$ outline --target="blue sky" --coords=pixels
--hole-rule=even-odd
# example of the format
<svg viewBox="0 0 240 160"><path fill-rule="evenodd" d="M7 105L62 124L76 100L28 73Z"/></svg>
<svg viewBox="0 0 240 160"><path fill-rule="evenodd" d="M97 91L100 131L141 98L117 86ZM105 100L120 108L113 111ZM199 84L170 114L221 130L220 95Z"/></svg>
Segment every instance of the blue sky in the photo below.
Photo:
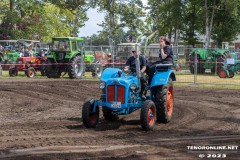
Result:
<svg viewBox="0 0 240 160"><path fill-rule="evenodd" d="M79 29L79 37L83 37L90 36L94 34L98 34L98 31L100 31L103 29L96 24L98 24L102 22L103 20L104 22L104 13L98 13L96 9L91 9L87 12L87 17L88 15L89 19L85 24L85 26ZM143 4L146 5L148 0L142 0Z"/></svg>

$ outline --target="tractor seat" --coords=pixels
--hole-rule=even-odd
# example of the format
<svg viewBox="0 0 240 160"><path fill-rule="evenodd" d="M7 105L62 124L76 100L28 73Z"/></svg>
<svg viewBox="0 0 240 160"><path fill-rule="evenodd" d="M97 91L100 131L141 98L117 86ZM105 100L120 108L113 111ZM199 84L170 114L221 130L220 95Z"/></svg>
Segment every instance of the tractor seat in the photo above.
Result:
<svg viewBox="0 0 240 160"><path fill-rule="evenodd" d="M155 68L157 72L158 71L162 71L171 70L171 67L174 65L172 64L156 64Z"/></svg>

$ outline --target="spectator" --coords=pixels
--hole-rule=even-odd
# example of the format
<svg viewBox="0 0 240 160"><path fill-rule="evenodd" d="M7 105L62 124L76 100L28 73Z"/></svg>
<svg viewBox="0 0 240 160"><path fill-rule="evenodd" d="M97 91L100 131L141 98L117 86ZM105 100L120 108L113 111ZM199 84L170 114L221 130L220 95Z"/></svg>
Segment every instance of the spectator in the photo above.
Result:
<svg viewBox="0 0 240 160"><path fill-rule="evenodd" d="M24 52L24 57L29 57L29 52L27 48L26 48Z"/></svg>
<svg viewBox="0 0 240 160"><path fill-rule="evenodd" d="M34 55L33 51L31 47L28 47L29 56L31 57L35 56Z"/></svg>
<svg viewBox="0 0 240 160"><path fill-rule="evenodd" d="M24 57L24 51L22 47L20 50L19 58L20 57Z"/></svg>

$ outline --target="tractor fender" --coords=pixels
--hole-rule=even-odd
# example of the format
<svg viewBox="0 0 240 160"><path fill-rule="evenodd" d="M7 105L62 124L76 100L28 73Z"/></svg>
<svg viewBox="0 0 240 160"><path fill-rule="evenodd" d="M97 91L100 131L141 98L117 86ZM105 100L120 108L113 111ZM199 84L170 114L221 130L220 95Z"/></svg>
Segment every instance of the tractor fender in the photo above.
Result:
<svg viewBox="0 0 240 160"><path fill-rule="evenodd" d="M158 72L153 76L151 83L151 87L150 85L151 88L155 86L163 85L168 84L169 77L170 79L171 77L172 81L176 81L176 78L174 72L172 70L168 70L170 71Z"/></svg>
<svg viewBox="0 0 240 160"><path fill-rule="evenodd" d="M118 72L123 70L119 69L120 68L106 68L103 72L101 77L100 80L105 82L110 78L118 77ZM124 71L123 73L122 71L122 75L125 75Z"/></svg>
<svg viewBox="0 0 240 160"><path fill-rule="evenodd" d="M76 57L79 56L83 57L82 56L82 54L81 53L77 53L71 57L70 60L71 60Z"/></svg>

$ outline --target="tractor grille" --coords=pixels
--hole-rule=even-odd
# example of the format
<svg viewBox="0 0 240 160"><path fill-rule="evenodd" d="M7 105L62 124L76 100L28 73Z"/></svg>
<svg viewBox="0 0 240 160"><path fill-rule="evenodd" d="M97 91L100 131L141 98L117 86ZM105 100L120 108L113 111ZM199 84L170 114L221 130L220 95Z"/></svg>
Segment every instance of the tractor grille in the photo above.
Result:
<svg viewBox="0 0 240 160"><path fill-rule="evenodd" d="M115 101L123 103L121 104L125 103L125 88L124 86L112 85L110 86L108 86L107 91L108 89L108 93L107 98L109 103Z"/></svg>

